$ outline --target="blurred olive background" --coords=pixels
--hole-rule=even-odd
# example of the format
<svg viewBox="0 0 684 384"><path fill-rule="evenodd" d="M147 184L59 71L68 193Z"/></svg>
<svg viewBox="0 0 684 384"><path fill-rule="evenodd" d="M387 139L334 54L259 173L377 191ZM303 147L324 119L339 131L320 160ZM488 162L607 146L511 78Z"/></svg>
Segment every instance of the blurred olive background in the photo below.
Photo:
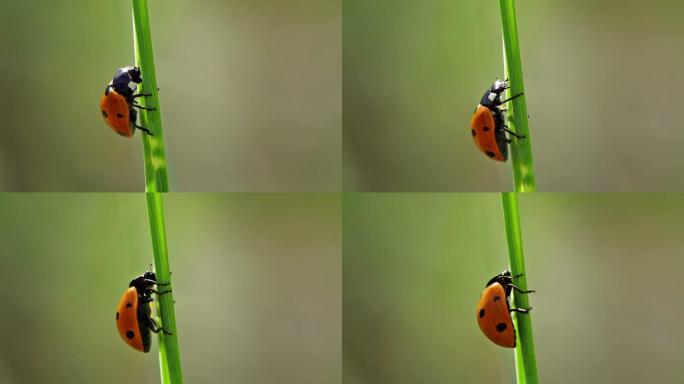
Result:
<svg viewBox="0 0 684 384"><path fill-rule="evenodd" d="M185 380L190 383L340 383L341 371L341 280L340 199L338 195L174 194L164 196L169 251L173 276L178 330ZM152 351L146 355L127 346L120 338L115 327L115 307L131 279L146 270L152 258L144 194L4 194L0 196L0 299L3 305L0 321L0 383L159 383L157 338L153 338Z"/></svg>
<svg viewBox="0 0 684 384"><path fill-rule="evenodd" d="M346 384L383 383L515 383L514 350L497 347L482 335L476 321L476 305L486 282L508 266L507 248L499 194L347 194L343 202L343 377ZM680 383L684 381L684 330L681 323L684 312L682 280L684 241L683 236L684 195L664 194L526 194L520 197L521 220L529 287L538 291L530 297L538 366L542 383Z"/></svg>
<svg viewBox="0 0 684 384"><path fill-rule="evenodd" d="M684 78L684 51L680 48L684 39L684 3L672 0L641 1L583 0L569 2L530 0L516 2L532 144L538 187L542 191L684 191L684 124L679 114ZM344 189L359 191L496 191L512 189L510 165L492 162L476 149L469 131L471 115L483 93L503 71L500 12L498 1L478 1L344 0L343 5L343 139Z"/></svg>
<svg viewBox="0 0 684 384"><path fill-rule="evenodd" d="M334 191L341 189L341 20L340 1L295 0L284 2L276 0L180 0L171 2L149 0L149 7L171 186L172 191ZM117 67L134 64L130 1L75 2L66 0L23 2L4 0L0 2L0 76L0 112L3 118L0 145L0 191L143 191L143 165L140 132L131 140L117 136L103 121L98 108L101 95Z"/></svg>

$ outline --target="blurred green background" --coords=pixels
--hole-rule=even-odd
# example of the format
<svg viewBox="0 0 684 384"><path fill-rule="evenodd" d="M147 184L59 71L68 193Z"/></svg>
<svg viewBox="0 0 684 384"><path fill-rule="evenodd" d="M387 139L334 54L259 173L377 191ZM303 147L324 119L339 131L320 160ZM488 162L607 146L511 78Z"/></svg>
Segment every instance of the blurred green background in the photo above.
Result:
<svg viewBox="0 0 684 384"><path fill-rule="evenodd" d="M542 191L684 191L684 124L679 114L684 78L684 50L680 49L684 36L684 2L672 0L640 1L595 0L562 1L525 0L516 2L532 143L538 187ZM496 191L512 189L510 164L493 163L477 150L469 133L470 117L485 90L497 76L503 77L499 1L344 0L343 5L343 143L344 189L356 191Z"/></svg>
<svg viewBox="0 0 684 384"><path fill-rule="evenodd" d="M476 323L476 305L486 282L508 266L508 256L499 194L350 194L343 199L343 371L345 384L460 383L515 383L514 351L496 346L482 335ZM545 383L684 383L684 330L681 323L684 312L682 280L684 244L684 196L671 194L526 194L520 197L521 219L529 288L538 290L530 298L540 380Z"/></svg>
<svg viewBox="0 0 684 384"><path fill-rule="evenodd" d="M341 278L340 201L339 195L173 194L164 197L179 337L186 383L339 383L341 375ZM3 305L0 321L0 382L4 384L25 383L159 383L157 338L148 356L132 349L121 340L114 324L115 307L131 279L144 271L153 260L143 194L1 194L0 199L0 299Z"/></svg>
<svg viewBox="0 0 684 384"><path fill-rule="evenodd" d="M275 0L180 0L172 2L149 0L149 6L171 186L174 191L337 191L341 184L341 25L339 1L293 0L286 2ZM143 187L142 143L139 132L131 141L117 136L105 125L98 110L99 100L116 68L134 63L130 1L108 0L93 2L77 2L66 0L20 2L5 0L0 1L0 72L0 112L3 118L0 145L0 191L142 191Z"/></svg>

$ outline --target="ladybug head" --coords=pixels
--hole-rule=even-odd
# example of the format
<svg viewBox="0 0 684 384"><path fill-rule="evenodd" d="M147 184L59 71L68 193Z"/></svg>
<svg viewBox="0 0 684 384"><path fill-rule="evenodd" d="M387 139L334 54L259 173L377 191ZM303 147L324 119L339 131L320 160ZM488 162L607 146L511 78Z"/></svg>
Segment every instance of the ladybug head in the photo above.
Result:
<svg viewBox="0 0 684 384"><path fill-rule="evenodd" d="M495 283L498 283L505 287L512 283L512 276L510 271L506 270L501 273L493 277L485 286L489 286Z"/></svg>
<svg viewBox="0 0 684 384"><path fill-rule="evenodd" d="M142 81L140 68L139 67L131 66L127 66L122 68L121 68L116 72L115 77L119 74L127 74L131 80L137 83L141 83Z"/></svg>
<svg viewBox="0 0 684 384"><path fill-rule="evenodd" d="M130 282L129 287L135 287L139 294L143 294L151 288L156 284L156 276L154 272L147 271L144 274L137 277Z"/></svg>
<svg viewBox="0 0 684 384"><path fill-rule="evenodd" d="M505 81L499 80L497 79L492 85L490 89L491 92L498 94L502 93L504 91L509 88L508 83L508 82L504 80Z"/></svg>

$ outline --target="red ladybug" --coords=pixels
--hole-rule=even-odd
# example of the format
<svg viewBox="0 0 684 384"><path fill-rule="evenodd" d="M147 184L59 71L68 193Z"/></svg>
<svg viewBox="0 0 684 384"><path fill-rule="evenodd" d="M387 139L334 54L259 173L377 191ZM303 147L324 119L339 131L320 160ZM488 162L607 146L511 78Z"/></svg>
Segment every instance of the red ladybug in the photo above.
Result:
<svg viewBox="0 0 684 384"><path fill-rule="evenodd" d="M516 345L516 334L510 312L528 313L532 308L510 308L509 299L512 289L516 290L518 293L525 294L535 292L534 290L523 291L517 286L512 284L512 280L523 275L511 276L510 271L505 271L489 280L477 306L477 318L479 326L483 333L493 342L498 345L503 347L514 348Z"/></svg>
<svg viewBox="0 0 684 384"><path fill-rule="evenodd" d="M471 132L476 144L478 148L490 158L499 161L506 161L508 157L508 145L512 141L506 136L506 132L520 139L525 138L509 130L505 123L505 119L504 115L505 109L501 108L503 104L518 97L523 95L522 93L511 97L505 100L501 100L504 91L510 87L507 81L501 81L497 80L493 84L484 94L471 120Z"/></svg>
<svg viewBox="0 0 684 384"><path fill-rule="evenodd" d="M135 102L135 98L149 96L152 94L133 94L142 80L139 67L132 67L128 66L117 70L112 80L107 86L100 102L100 107L102 115L106 122L114 131L120 135L128 137L132 137L136 128L141 130L150 135L153 135L148 129L137 125L137 111L133 108L138 108L148 110L155 110L155 108L143 107Z"/></svg>
<svg viewBox="0 0 684 384"><path fill-rule="evenodd" d="M153 289L153 285L164 286L170 284L157 284L155 273L148 271L132 280L129 285L129 287L124 293L117 307L116 318L116 324L121 337L127 344L135 349L146 353L150 351L151 342L150 331L155 333L162 332L169 335L172 334L162 328L157 326L151 315L150 301L154 301L151 296L153 292L159 295L171 292L171 291L158 292Z"/></svg>

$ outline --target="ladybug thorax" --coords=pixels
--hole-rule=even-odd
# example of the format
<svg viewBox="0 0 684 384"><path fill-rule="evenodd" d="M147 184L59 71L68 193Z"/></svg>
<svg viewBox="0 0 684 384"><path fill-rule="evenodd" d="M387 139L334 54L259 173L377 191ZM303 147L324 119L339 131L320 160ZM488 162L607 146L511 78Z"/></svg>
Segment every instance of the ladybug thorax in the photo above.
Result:
<svg viewBox="0 0 684 384"><path fill-rule="evenodd" d="M498 92L493 88L485 92L480 102L480 105L484 106L493 111L498 111L498 107L501 103L502 92Z"/></svg>
<svg viewBox="0 0 684 384"><path fill-rule="evenodd" d="M507 84L506 83L505 81L497 80L493 83L493 84L491 88L495 90L499 90L501 91L505 89Z"/></svg>

